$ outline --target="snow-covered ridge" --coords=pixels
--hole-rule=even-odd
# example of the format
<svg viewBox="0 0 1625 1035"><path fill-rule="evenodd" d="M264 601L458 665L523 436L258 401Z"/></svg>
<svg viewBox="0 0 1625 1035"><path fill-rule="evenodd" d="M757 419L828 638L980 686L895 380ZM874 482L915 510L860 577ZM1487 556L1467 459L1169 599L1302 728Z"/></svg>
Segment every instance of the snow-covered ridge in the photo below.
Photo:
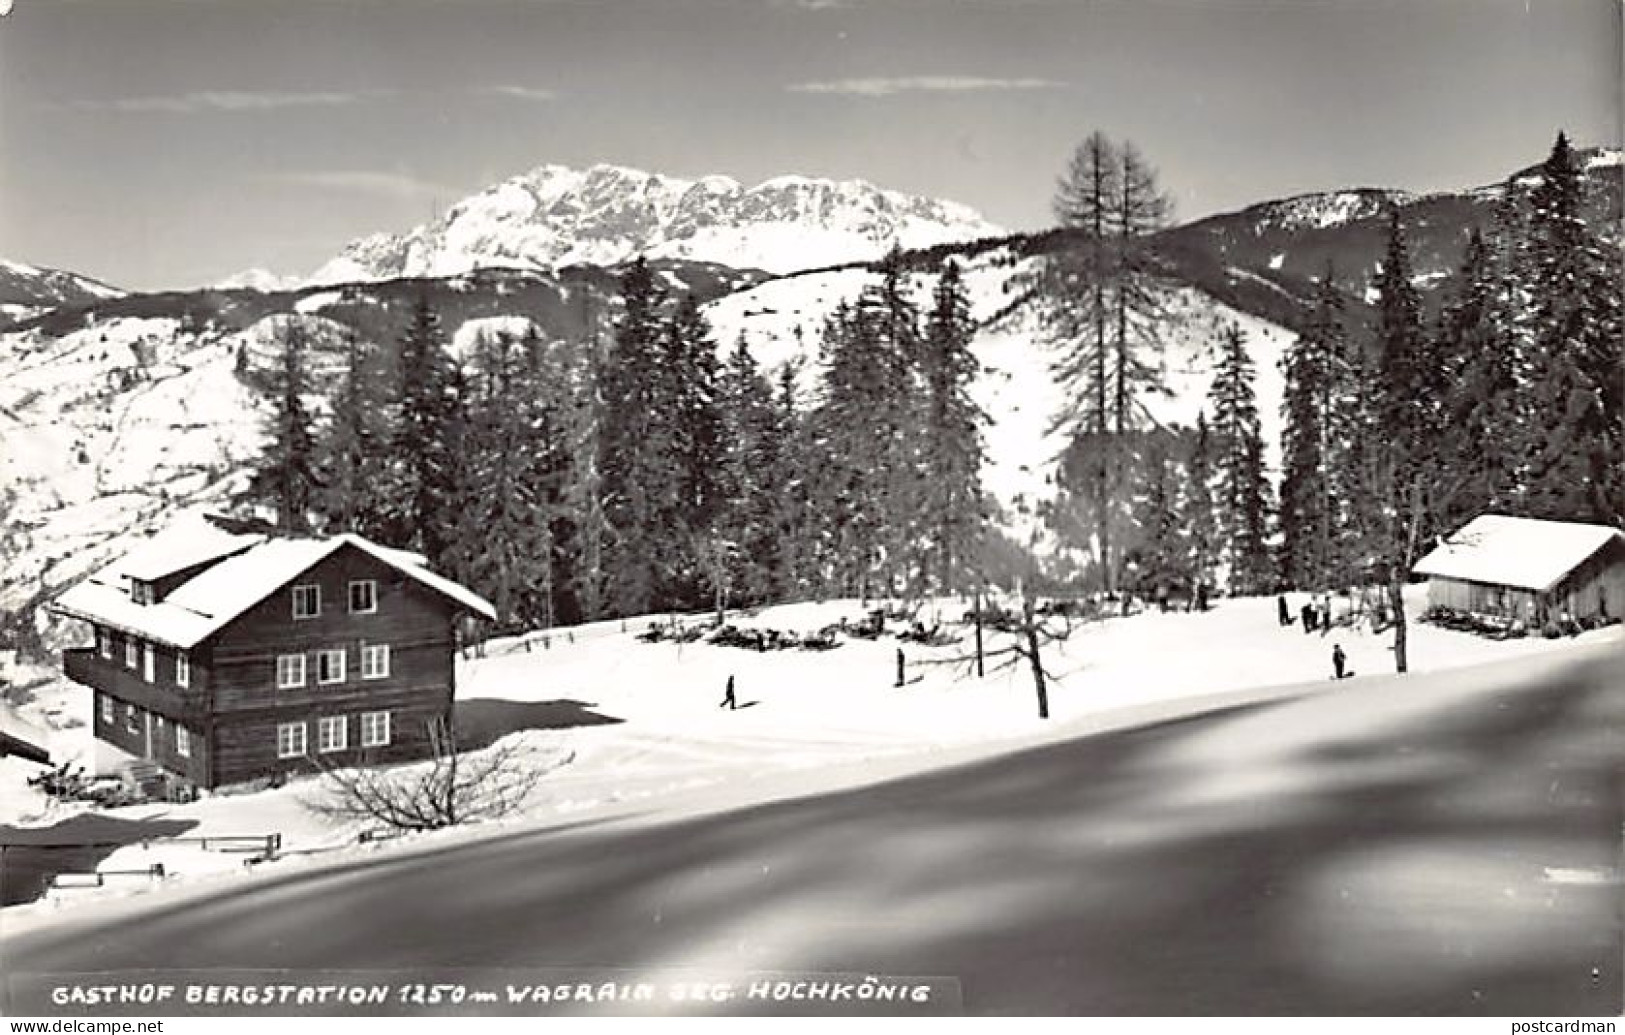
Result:
<svg viewBox="0 0 1625 1035"><path fill-rule="evenodd" d="M643 253L656 258L685 258L782 273L879 257L892 246L921 247L1003 233L965 205L885 190L859 180L838 181L783 175L749 188L724 175L687 180L610 164L582 170L546 164L456 203L441 218L400 235L381 233L355 240L311 277L310 283L320 284L410 276L449 276L491 266L549 269L577 263L613 264Z"/></svg>
<svg viewBox="0 0 1625 1035"><path fill-rule="evenodd" d="M0 303L19 306L48 306L88 300L118 298L126 293L119 289L82 275L66 271L36 266L12 260L0 259Z"/></svg>
<svg viewBox="0 0 1625 1035"><path fill-rule="evenodd" d="M1270 222L1283 229L1294 230L1327 229L1378 215L1386 205L1406 205L1415 198L1407 192L1395 190L1357 189L1325 193L1308 194L1269 203L1263 207Z"/></svg>

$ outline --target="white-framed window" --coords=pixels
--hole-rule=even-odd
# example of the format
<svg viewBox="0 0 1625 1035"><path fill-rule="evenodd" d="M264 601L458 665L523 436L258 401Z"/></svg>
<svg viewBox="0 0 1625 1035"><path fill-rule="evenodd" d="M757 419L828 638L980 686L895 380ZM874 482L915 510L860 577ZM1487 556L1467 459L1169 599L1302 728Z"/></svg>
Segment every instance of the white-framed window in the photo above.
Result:
<svg viewBox="0 0 1625 1035"><path fill-rule="evenodd" d="M177 652L175 660L175 681L177 685L184 688L190 686L190 664L189 655L184 652Z"/></svg>
<svg viewBox="0 0 1625 1035"><path fill-rule="evenodd" d="M127 637L125 641L125 664L127 668L133 670L137 667L139 654L138 643L134 637Z"/></svg>
<svg viewBox="0 0 1625 1035"><path fill-rule="evenodd" d="M175 746L177 755L181 757L190 757L191 753L190 733L186 728L176 725L175 736Z"/></svg>
<svg viewBox="0 0 1625 1035"><path fill-rule="evenodd" d="M363 679L376 679L387 678L390 674L390 648L388 644L363 644L361 650L361 675Z"/></svg>
<svg viewBox="0 0 1625 1035"><path fill-rule="evenodd" d="M302 722L277 724L277 758L282 759L303 757L306 753L306 724Z"/></svg>
<svg viewBox="0 0 1625 1035"><path fill-rule="evenodd" d="M155 681L156 659L155 651L152 644L148 643L143 645L143 674L144 680L150 683Z"/></svg>
<svg viewBox="0 0 1625 1035"><path fill-rule="evenodd" d="M133 734L140 731L137 715L137 710L135 706L126 703L126 725L127 731Z"/></svg>
<svg viewBox="0 0 1625 1035"><path fill-rule="evenodd" d="M318 747L320 752L331 752L343 750L347 747L347 716L325 716L318 720Z"/></svg>
<svg viewBox="0 0 1625 1035"><path fill-rule="evenodd" d="M361 747L387 746L390 742L390 713L386 711L362 713L361 718Z"/></svg>
<svg viewBox="0 0 1625 1035"><path fill-rule="evenodd" d="M377 596L375 580L351 580L349 584L349 609L351 613L362 614L368 614L377 612Z"/></svg>
<svg viewBox="0 0 1625 1035"><path fill-rule="evenodd" d="M317 652L317 679L320 684L344 683L346 671L346 651L341 649L325 649Z"/></svg>
<svg viewBox="0 0 1625 1035"><path fill-rule="evenodd" d="M110 630L97 626L96 631L96 643L99 656L104 659L111 659L113 651L112 644L112 634Z"/></svg>
<svg viewBox="0 0 1625 1035"><path fill-rule="evenodd" d="M155 603L156 598L153 585L149 582L137 580L132 580L131 598L133 602L139 605L149 605Z"/></svg>
<svg viewBox="0 0 1625 1035"><path fill-rule="evenodd" d="M111 724L115 722L114 711L114 704L113 699L105 695L98 695L101 720L105 724Z"/></svg>
<svg viewBox="0 0 1625 1035"><path fill-rule="evenodd" d="M321 601L320 586L317 584L295 585L292 590L292 610L293 618L300 619L315 617L319 616L321 611Z"/></svg>
<svg viewBox="0 0 1625 1035"><path fill-rule="evenodd" d="M303 687L306 683L306 658L303 653L278 655L276 665L277 688L281 689Z"/></svg>

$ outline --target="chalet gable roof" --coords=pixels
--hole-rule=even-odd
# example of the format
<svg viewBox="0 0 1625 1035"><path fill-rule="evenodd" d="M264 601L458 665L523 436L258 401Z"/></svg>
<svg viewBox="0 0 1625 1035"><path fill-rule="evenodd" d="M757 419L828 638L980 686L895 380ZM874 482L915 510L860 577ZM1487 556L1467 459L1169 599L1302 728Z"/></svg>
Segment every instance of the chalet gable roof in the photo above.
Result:
<svg viewBox="0 0 1625 1035"><path fill-rule="evenodd" d="M266 541L266 535L238 533L229 531L200 515L179 520L137 546L111 566L117 574L141 581L153 581L242 552Z"/></svg>
<svg viewBox="0 0 1625 1035"><path fill-rule="evenodd" d="M1412 567L1415 574L1525 589L1540 592L1550 589L1612 540L1625 537L1619 529L1606 526L1485 514L1476 518L1451 535Z"/></svg>
<svg viewBox="0 0 1625 1035"><path fill-rule="evenodd" d="M381 546L358 535L346 534L324 539L287 539L256 536L259 541L226 556L175 588L160 602L143 605L131 599L127 582L132 575L122 558L63 593L51 607L58 613L103 624L183 649L193 648L345 546L351 546L477 614L493 619L495 610L485 600L459 584L429 571L420 555Z"/></svg>

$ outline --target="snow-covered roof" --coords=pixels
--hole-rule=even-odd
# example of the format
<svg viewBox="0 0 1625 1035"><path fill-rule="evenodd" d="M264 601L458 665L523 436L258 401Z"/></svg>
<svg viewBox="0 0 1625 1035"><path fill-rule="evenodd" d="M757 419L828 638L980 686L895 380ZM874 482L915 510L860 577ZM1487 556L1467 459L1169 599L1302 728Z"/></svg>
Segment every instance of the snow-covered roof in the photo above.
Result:
<svg viewBox="0 0 1625 1035"><path fill-rule="evenodd" d="M1619 529L1606 526L1485 514L1477 517L1420 560L1412 569L1416 574L1542 591L1548 590L1613 539L1625 535Z"/></svg>
<svg viewBox="0 0 1625 1035"><path fill-rule="evenodd" d="M228 532L202 515L178 521L142 543L114 564L117 574L144 581L152 581L185 569L244 551L264 541L265 535Z"/></svg>
<svg viewBox="0 0 1625 1035"><path fill-rule="evenodd" d="M325 539L282 539L258 537L261 541L225 558L179 586L158 603L143 606L133 601L124 582L129 574L123 560L111 564L60 595L52 609L69 616L97 622L183 649L190 649L347 544L488 619L496 616L491 605L472 591L427 569L420 555L380 546L360 536L349 533Z"/></svg>

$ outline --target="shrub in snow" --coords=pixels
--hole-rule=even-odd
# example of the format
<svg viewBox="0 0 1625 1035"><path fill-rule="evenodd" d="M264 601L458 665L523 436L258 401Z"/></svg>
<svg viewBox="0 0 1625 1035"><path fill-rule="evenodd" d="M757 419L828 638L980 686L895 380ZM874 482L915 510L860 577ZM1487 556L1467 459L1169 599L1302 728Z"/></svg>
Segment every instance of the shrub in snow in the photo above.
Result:
<svg viewBox="0 0 1625 1035"><path fill-rule="evenodd" d="M539 782L549 773L573 761L573 754L540 762L518 742L511 740L474 753L458 750L448 724L437 721L430 731L434 754L429 762L386 769L376 768L326 769L322 797L306 802L307 807L329 818L379 823L393 831L422 831L502 818L519 809Z"/></svg>

